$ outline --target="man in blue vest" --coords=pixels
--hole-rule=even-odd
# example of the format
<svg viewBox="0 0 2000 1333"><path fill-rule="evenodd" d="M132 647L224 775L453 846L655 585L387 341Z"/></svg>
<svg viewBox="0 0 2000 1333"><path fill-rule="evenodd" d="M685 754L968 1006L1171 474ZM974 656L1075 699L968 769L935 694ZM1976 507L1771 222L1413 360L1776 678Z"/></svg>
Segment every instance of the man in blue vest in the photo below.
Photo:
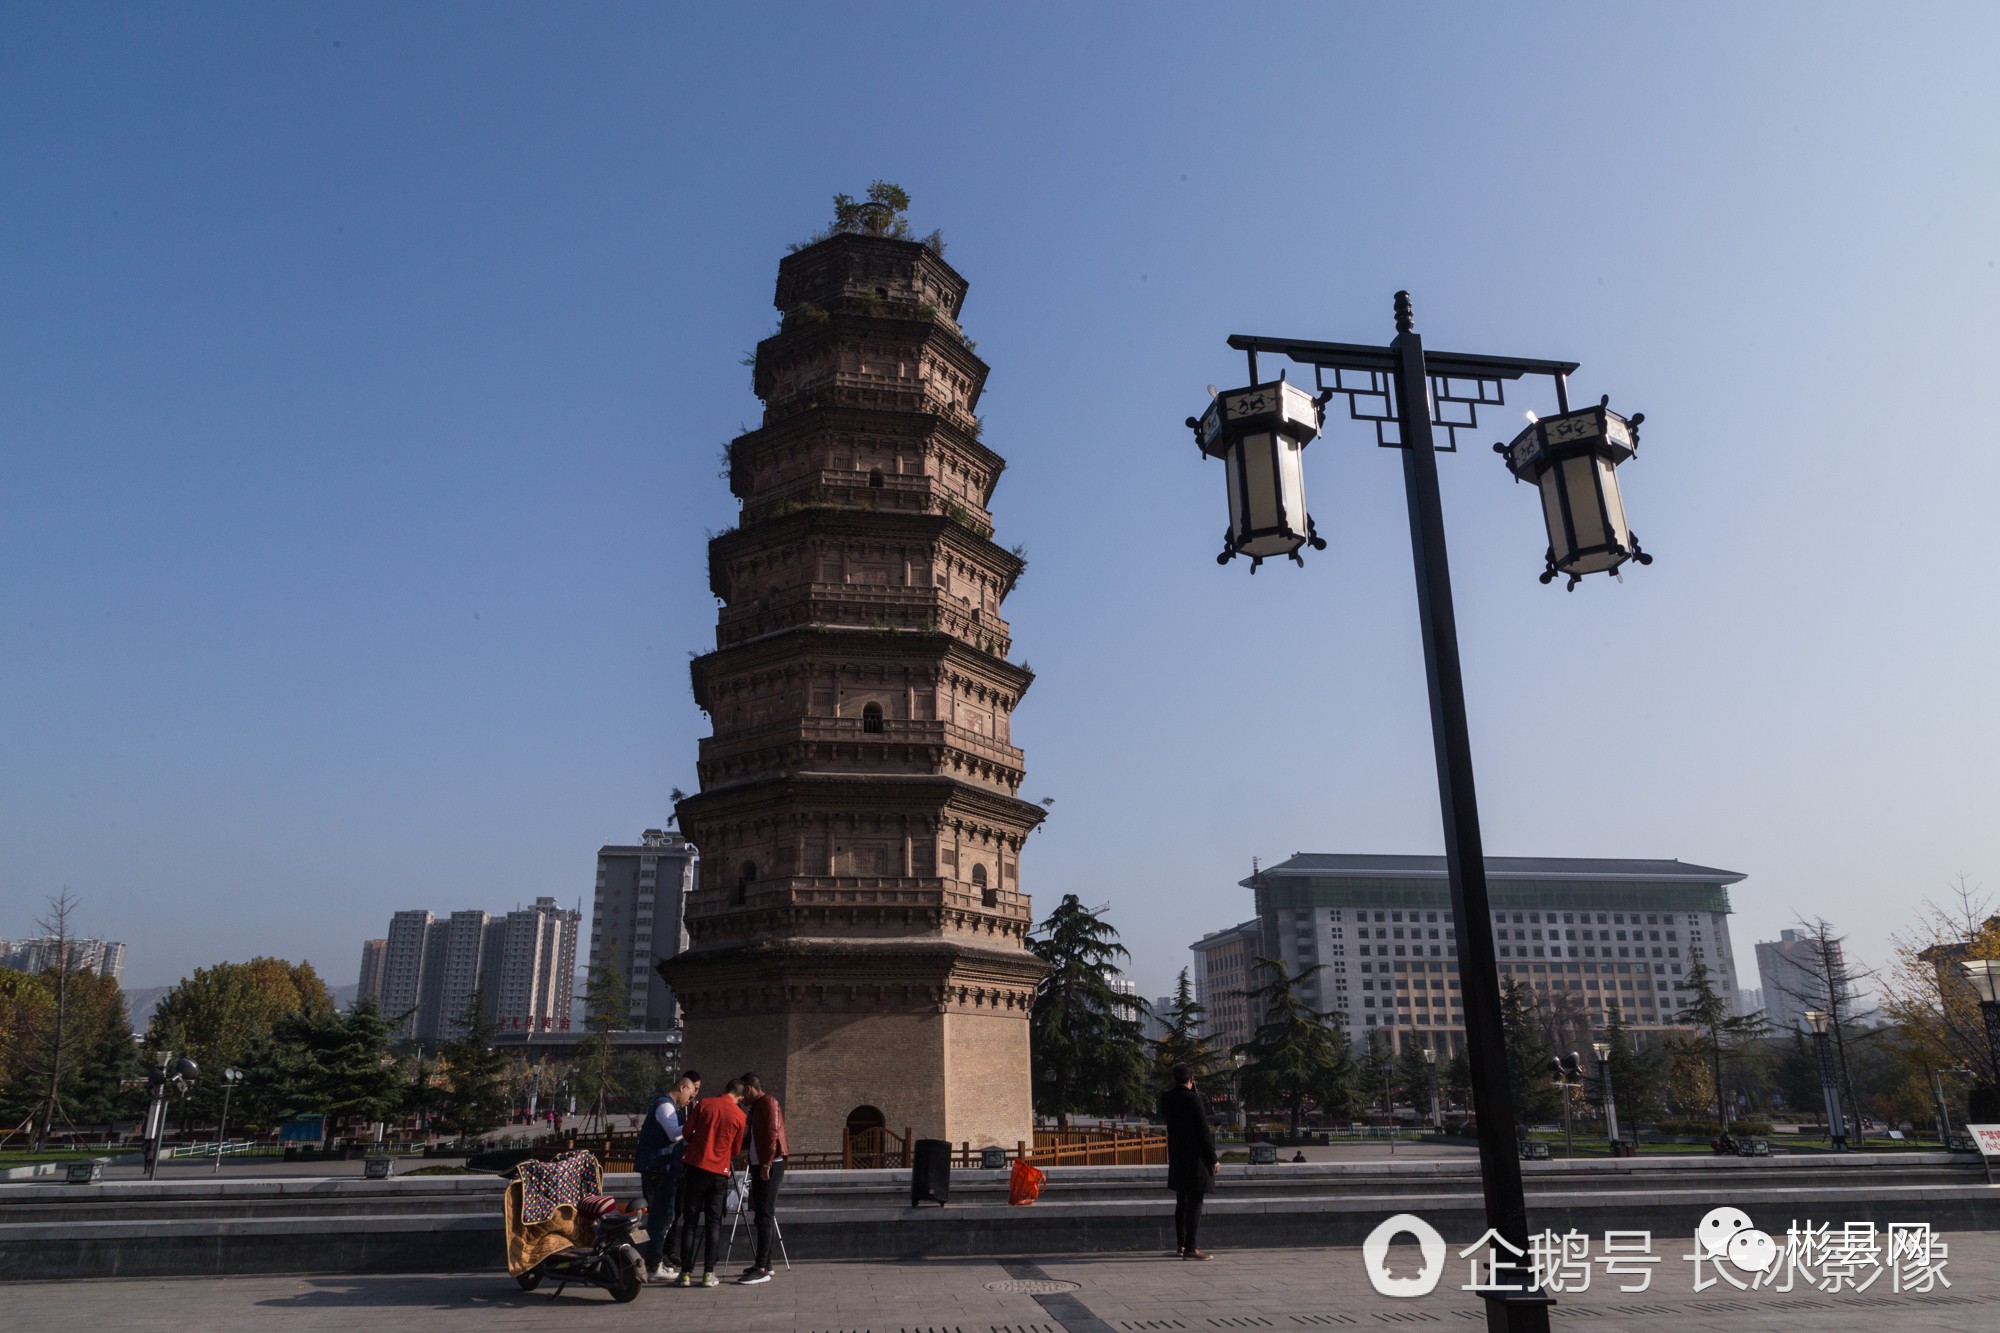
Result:
<svg viewBox="0 0 2000 1333"><path fill-rule="evenodd" d="M633 1167L640 1174L647 1215L647 1237L641 1251L649 1281L671 1282L680 1272L666 1257L673 1253L667 1240L676 1218L676 1205L684 1145L681 1117L698 1088L698 1080L691 1072L683 1074L666 1094L657 1099L641 1123Z"/></svg>

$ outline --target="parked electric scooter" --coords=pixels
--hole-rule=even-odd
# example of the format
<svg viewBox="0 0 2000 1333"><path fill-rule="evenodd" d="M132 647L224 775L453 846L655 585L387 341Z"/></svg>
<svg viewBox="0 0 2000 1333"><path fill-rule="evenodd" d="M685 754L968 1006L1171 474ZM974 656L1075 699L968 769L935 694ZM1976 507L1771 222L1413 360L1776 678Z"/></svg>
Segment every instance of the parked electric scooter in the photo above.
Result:
<svg viewBox="0 0 2000 1333"><path fill-rule="evenodd" d="M575 1245L554 1254L515 1276L523 1291L535 1291L545 1279L557 1281L556 1296L572 1282L603 1288L619 1303L634 1301L645 1282L643 1260L630 1240L639 1215L618 1210L616 1199L601 1194L588 1197L579 1205L578 1214L592 1223L594 1243L588 1246Z"/></svg>

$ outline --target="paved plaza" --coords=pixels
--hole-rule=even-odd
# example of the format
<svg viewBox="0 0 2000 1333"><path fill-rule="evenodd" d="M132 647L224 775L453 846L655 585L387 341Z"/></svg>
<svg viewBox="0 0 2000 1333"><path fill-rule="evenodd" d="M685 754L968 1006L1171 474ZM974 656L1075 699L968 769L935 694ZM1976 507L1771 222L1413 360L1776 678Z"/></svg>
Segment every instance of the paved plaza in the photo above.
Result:
<svg viewBox="0 0 2000 1333"><path fill-rule="evenodd" d="M704 1333L1171 1333L1422 1326L1483 1328L1479 1299L1462 1290L1467 1262L1453 1258L1440 1289L1425 1298L1393 1299L1376 1294L1365 1275L1359 1249L1223 1251L1207 1264L1131 1255L804 1264L764 1286L693 1290L650 1287L628 1308L596 1290L522 1293L502 1270L470 1274L75 1281L0 1286L8 1327L90 1329L98 1333L178 1327L220 1331L284 1329L430 1333L448 1329L664 1328ZM1864 1325L1885 1333L1987 1333L1992 1327L2000 1233L1949 1234L1948 1287L1925 1294L1891 1293L1886 1272L1865 1292L1738 1290L1724 1283L1697 1294L1682 1255L1691 1244L1661 1238L1655 1249L1664 1256L1643 1293L1623 1293L1599 1271L1587 1291L1561 1297L1554 1325L1613 1333L1672 1328L1736 1333L1852 1330Z"/></svg>

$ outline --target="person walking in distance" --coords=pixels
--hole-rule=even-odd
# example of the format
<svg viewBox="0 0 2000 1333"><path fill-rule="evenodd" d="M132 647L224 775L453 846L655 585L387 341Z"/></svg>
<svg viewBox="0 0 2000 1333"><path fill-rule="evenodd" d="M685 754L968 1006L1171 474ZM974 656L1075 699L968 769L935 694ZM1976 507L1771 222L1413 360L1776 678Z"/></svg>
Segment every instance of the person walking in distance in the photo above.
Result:
<svg viewBox="0 0 2000 1333"><path fill-rule="evenodd" d="M678 1277L680 1270L674 1259L673 1233L677 1222L678 1188L683 1171L682 1160L685 1145L681 1119L693 1098L695 1087L693 1080L684 1074L656 1101L641 1123L633 1166L640 1176L647 1213L647 1239L641 1251L649 1280L664 1282Z"/></svg>
<svg viewBox="0 0 2000 1333"><path fill-rule="evenodd" d="M755 1253L752 1265L737 1281L751 1286L772 1280L772 1252L776 1221L776 1205L785 1170L787 1149L783 1116L779 1099L765 1091L757 1074L747 1072L740 1080L746 1090L748 1112L749 1200L754 1217Z"/></svg>
<svg viewBox="0 0 2000 1333"><path fill-rule="evenodd" d="M715 1287L721 1285L713 1270L721 1248L721 1227L731 1164L742 1144L746 1121L740 1105L745 1091L740 1081L730 1080L721 1095L701 1099L687 1116L684 1139L680 1248L681 1272L672 1282L679 1287ZM693 1273L699 1240L703 1271L698 1280Z"/></svg>
<svg viewBox="0 0 2000 1333"><path fill-rule="evenodd" d="M1171 1071L1172 1085L1158 1097L1158 1116L1166 1128L1168 1163L1168 1185L1176 1195L1175 1224L1178 1256L1185 1260L1209 1260L1211 1256L1198 1248L1197 1237L1202 1203L1220 1167L1212 1132L1189 1066L1177 1063Z"/></svg>

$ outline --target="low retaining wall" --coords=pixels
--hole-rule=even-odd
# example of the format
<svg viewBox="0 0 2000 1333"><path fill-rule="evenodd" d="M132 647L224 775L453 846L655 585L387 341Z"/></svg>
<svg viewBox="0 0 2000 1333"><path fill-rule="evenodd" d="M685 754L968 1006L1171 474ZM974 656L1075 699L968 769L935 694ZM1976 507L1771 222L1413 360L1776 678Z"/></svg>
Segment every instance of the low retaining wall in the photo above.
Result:
<svg viewBox="0 0 2000 1333"><path fill-rule="evenodd" d="M226 1182L194 1188L168 1185L24 1186L0 1192L0 1274L11 1280L230 1274L503 1270L498 1181L461 1177L387 1182ZM793 1261L1171 1250L1172 1201L1152 1168L1081 1168L1035 1206L1009 1207L980 1172L966 1172L953 1204L910 1209L904 1172L815 1173L789 1182L780 1222ZM1781 1235L1791 1222L1925 1222L1947 1231L2000 1229L2000 1187L1985 1185L1981 1173L1938 1168L1898 1171L1891 1157L1876 1175L1857 1154L1822 1175L1809 1169L1633 1170L1621 1162L1571 1163L1529 1175L1531 1225L1562 1231L1649 1230L1657 1236L1690 1237L1703 1213L1720 1204L1742 1207L1762 1229ZM1476 1180L1461 1167L1411 1162L1394 1171L1300 1172L1233 1170L1207 1205L1202 1237L1213 1248L1356 1245L1388 1215L1415 1212L1461 1245L1483 1233L1485 1222ZM610 1182L622 1198L635 1192L630 1177ZM190 1209L239 1215L185 1216Z"/></svg>

